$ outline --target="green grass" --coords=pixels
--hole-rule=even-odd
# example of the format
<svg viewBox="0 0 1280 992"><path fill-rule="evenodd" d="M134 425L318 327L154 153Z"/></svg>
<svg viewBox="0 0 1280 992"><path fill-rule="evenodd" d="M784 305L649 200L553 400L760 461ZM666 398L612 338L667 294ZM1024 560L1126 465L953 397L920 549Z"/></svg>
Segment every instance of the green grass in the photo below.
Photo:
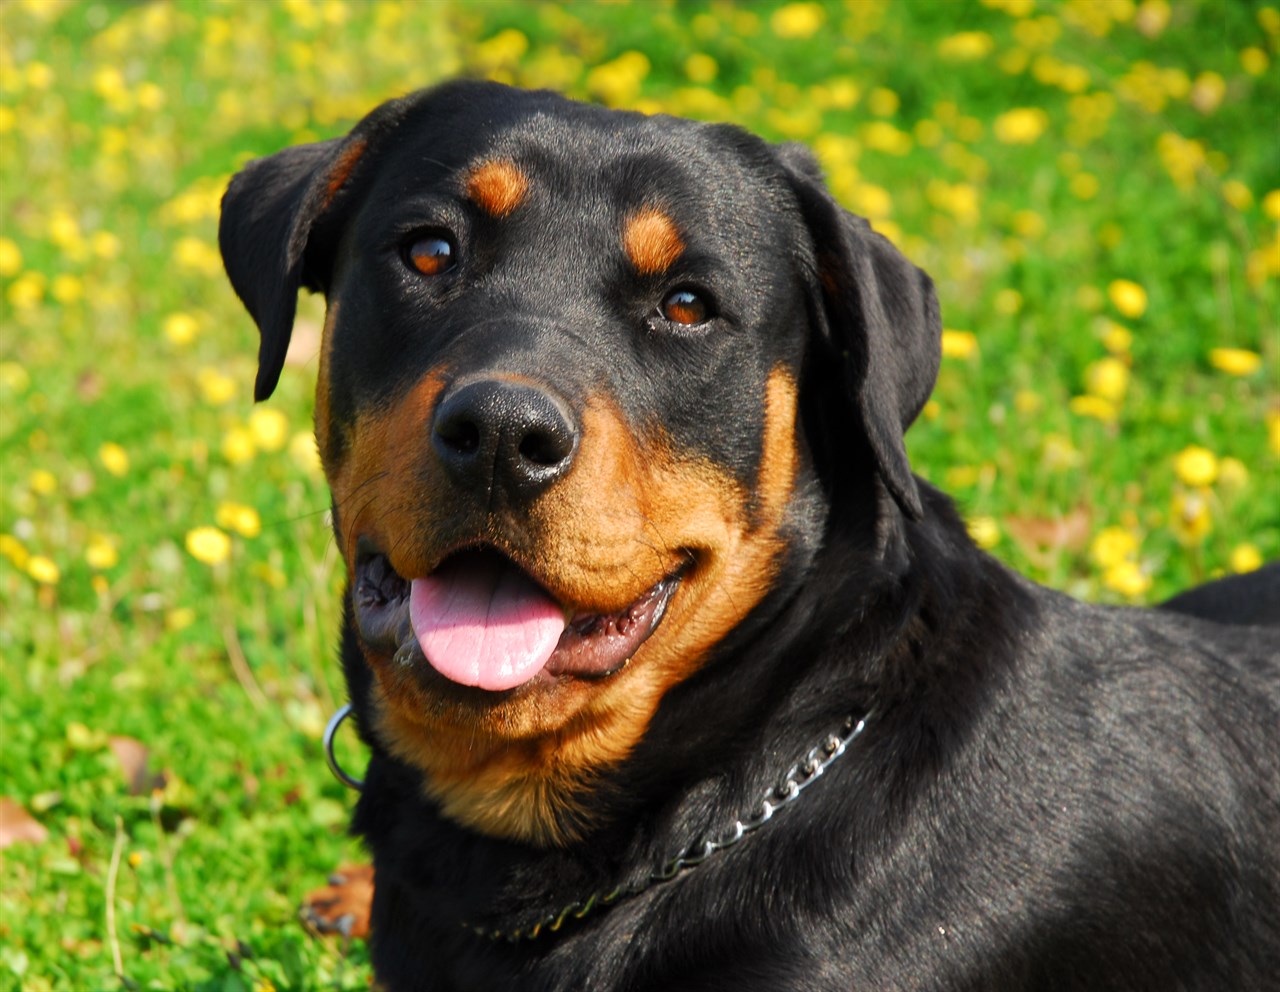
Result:
<svg viewBox="0 0 1280 992"><path fill-rule="evenodd" d="M1280 102L1280 11L1248 3L957 3L524 5L511 3L75 3L17 0L0 6L0 706L3 794L44 825L46 840L12 844L0 854L0 988L367 988L366 952L307 937L293 918L300 895L358 849L343 833L351 797L324 770L318 733L343 692L334 656L339 568L326 523L327 494L308 443L315 359L288 366L267 418L251 410L256 332L222 277L215 252L216 202L228 177L246 158L342 131L379 100L463 71L624 105L739 122L773 139L811 142L838 192L936 277L947 329L949 349L934 400L908 438L916 470L955 494L985 545L1042 581L1100 601L1154 601L1189 583L1280 555L1280 239L1280 149L1268 124ZM190 533L209 526L229 540L226 559L210 566L193 555ZM131 787L116 756L124 738L146 747L149 773ZM1258 369L1224 371L1224 347L1261 359ZM1141 286L1143 307L1111 292L1117 279ZM323 318L314 299L301 305L302 337ZM1217 478L1195 480L1189 447Z"/></svg>

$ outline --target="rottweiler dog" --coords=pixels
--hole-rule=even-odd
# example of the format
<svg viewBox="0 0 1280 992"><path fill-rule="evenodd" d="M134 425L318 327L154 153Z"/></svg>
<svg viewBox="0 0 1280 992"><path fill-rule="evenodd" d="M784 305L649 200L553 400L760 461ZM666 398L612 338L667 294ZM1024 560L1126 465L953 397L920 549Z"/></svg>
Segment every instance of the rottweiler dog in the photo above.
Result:
<svg viewBox="0 0 1280 992"><path fill-rule="evenodd" d="M341 653L356 722L371 755L353 822L374 856L371 952L380 983L393 990L710 990L1275 989L1280 978L1280 631L1257 622L1280 617L1280 572L1273 568L1150 611L1087 606L1021 578L975 547L949 499L911 474L903 435L929 396L940 362L940 313L930 278L828 194L811 155L728 126L613 111L483 82L455 82L379 106L344 138L289 149L246 166L225 196L219 241L231 281L262 333L255 397L269 397L283 366L300 285L327 298L314 416L348 586Z"/></svg>

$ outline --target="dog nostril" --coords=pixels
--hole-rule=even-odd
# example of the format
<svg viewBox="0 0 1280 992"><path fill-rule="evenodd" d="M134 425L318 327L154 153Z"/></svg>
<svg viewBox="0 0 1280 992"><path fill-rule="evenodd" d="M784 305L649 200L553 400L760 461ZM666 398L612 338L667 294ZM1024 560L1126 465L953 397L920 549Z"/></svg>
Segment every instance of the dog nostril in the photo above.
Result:
<svg viewBox="0 0 1280 992"><path fill-rule="evenodd" d="M461 454L472 453L478 449L480 442L480 429L476 424L466 419L459 418L437 424L435 431L436 435L451 449Z"/></svg>
<svg viewBox="0 0 1280 992"><path fill-rule="evenodd" d="M567 431L561 432L550 430L533 429L521 440L518 449L520 454L526 461L539 466L557 466L571 455L573 450L573 438Z"/></svg>

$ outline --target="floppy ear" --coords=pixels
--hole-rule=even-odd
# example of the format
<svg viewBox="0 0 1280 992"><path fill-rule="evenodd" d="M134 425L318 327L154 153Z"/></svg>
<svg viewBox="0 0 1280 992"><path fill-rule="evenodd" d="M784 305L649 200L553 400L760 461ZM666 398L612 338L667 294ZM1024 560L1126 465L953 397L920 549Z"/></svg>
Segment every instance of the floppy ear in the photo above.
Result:
<svg viewBox="0 0 1280 992"><path fill-rule="evenodd" d="M231 182L222 200L219 241L225 268L233 287L260 329L259 363L254 395L259 402L272 394L282 370L294 320L299 286L320 290L327 278L328 259L308 259L307 250L315 226L345 184L368 144L355 133L345 138L290 148L271 156L250 162Z"/></svg>
<svg viewBox="0 0 1280 992"><path fill-rule="evenodd" d="M864 431L883 481L903 513L916 520L924 515L921 500L904 447L904 433L926 402L936 380L941 358L941 319L932 280L864 221L840 207L823 185L818 164L802 146L787 145L778 150L813 240L822 302L820 312L826 326L821 329L841 362L841 384Z"/></svg>

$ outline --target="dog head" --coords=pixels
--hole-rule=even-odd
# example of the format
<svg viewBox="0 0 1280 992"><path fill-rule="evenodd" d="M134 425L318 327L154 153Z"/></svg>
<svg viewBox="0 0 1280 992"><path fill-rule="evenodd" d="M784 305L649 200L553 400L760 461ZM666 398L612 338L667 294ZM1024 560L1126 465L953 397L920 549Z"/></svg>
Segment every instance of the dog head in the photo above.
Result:
<svg viewBox="0 0 1280 992"><path fill-rule="evenodd" d="M489 833L541 844L567 842L591 827L580 796L638 743L665 694L705 665L717 646L818 550L843 462L866 467L859 484L893 527L921 514L920 497L907 461L902 435L927 398L938 368L940 321L929 278L829 197L807 152L772 146L736 128L611 111L491 84L458 82L382 105L343 139L295 148L252 163L233 180L224 200L220 240L229 278L262 332L256 398L270 396L284 362L299 286L325 293L327 308L316 400L317 441L333 497L335 533L348 570L356 634L373 678L368 718L384 746L419 769L448 816Z"/></svg>

